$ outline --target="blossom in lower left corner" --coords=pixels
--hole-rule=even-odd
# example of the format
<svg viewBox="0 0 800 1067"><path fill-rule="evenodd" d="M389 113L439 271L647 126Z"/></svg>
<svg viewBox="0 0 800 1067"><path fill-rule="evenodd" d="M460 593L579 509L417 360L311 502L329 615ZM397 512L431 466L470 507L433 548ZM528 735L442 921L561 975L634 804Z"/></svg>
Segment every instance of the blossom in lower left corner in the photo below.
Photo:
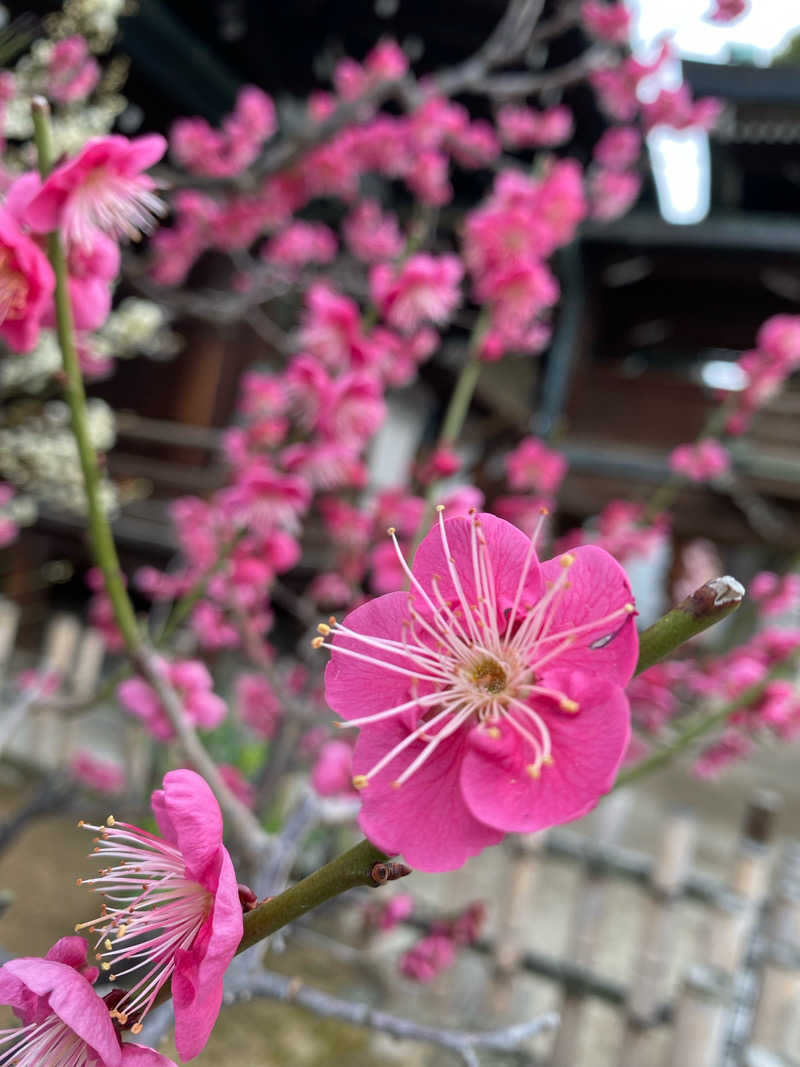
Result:
<svg viewBox="0 0 800 1067"><path fill-rule="evenodd" d="M55 944L44 958L27 957L10 960L0 968L0 1003L9 1005L21 1021L22 1026L0 1031L0 1063L19 1067L176 1067L173 1061L149 1048L133 1044L122 1044L107 1005L92 987L98 971L86 966L87 944L82 937L66 937Z"/></svg>
<svg viewBox="0 0 800 1067"><path fill-rule="evenodd" d="M176 1020L175 1037L180 1058L190 1060L204 1048L221 1007L224 974L240 943L243 929L242 910L232 861L222 842L222 818L218 804L206 782L194 772L184 769L167 772L161 789L153 792L152 807L161 837L110 817L104 827L83 826L100 834L95 853L105 864L98 876L81 882L107 898L99 917L86 924L97 937L99 958L108 978L115 981L138 975L114 1006L113 1017L136 1033L163 986L170 980Z"/></svg>

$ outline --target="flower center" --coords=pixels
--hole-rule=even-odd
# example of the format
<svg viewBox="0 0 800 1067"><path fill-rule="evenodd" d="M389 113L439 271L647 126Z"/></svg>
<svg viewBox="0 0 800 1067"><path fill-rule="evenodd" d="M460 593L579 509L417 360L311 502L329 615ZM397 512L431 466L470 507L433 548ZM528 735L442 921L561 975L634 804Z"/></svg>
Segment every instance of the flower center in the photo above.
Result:
<svg viewBox="0 0 800 1067"><path fill-rule="evenodd" d="M470 675L473 686L481 693L496 694L500 693L506 688L508 677L506 670L495 660L489 657L483 657L473 668Z"/></svg>
<svg viewBox="0 0 800 1067"><path fill-rule="evenodd" d="M15 267L16 262L10 252L6 249L0 249L0 322L18 319L24 314L28 292L28 286L24 277Z"/></svg>

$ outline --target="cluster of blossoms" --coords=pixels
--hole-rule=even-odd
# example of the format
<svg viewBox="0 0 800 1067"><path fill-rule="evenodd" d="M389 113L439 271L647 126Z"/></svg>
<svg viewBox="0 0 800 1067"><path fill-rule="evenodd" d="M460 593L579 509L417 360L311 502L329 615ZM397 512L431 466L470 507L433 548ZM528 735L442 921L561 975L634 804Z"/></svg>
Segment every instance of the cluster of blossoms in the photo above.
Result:
<svg viewBox="0 0 800 1067"><path fill-rule="evenodd" d="M755 413L779 392L786 379L800 367L800 316L776 315L769 319L761 326L756 339L756 348L744 353L738 361L739 368L744 372L746 384L744 389L725 398L730 410L725 426L726 433L738 436L747 430Z"/></svg>

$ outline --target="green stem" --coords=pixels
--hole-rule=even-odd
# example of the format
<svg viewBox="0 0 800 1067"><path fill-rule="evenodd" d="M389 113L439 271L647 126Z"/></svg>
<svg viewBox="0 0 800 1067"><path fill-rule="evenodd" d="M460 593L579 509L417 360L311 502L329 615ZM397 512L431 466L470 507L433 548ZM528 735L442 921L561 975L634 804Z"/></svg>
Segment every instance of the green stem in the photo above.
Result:
<svg viewBox="0 0 800 1067"><path fill-rule="evenodd" d="M725 618L739 607L744 597L744 589L736 580L729 577L723 577L710 580L639 635L639 657L635 673L639 674L670 654L683 643Z"/></svg>
<svg viewBox="0 0 800 1067"><path fill-rule="evenodd" d="M244 917L244 933L238 949L240 953L330 899L356 886L376 886L371 874L373 864L385 862L389 857L365 839L358 844L279 895L265 901Z"/></svg>
<svg viewBox="0 0 800 1067"><path fill-rule="evenodd" d="M766 674L762 680L750 686L733 699L686 728L675 737L672 742L661 747L629 769L622 771L618 777L614 788L631 784L660 769L692 746L697 741L728 721L733 714L751 704L761 696L769 683L787 672L798 659L796 655L789 660L777 664Z"/></svg>
<svg viewBox="0 0 800 1067"><path fill-rule="evenodd" d="M90 533L95 559L103 574L107 593L112 604L115 617L127 649L134 652L142 642L132 604L127 593L108 518L102 503L100 491L100 470L90 435L85 394L75 340L75 333L69 292L67 263L59 233L55 231L48 236L48 254L56 279L55 300L57 331L65 380L64 389L71 415L72 425L84 481ZM53 156L48 104L43 98L37 97L31 103L39 170L42 178L46 178L52 169Z"/></svg>

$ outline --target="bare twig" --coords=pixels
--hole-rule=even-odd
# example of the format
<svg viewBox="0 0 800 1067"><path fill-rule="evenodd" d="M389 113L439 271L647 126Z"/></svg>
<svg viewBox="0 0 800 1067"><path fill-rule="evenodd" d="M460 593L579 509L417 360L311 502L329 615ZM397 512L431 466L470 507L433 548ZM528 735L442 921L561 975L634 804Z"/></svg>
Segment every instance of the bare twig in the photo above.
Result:
<svg viewBox="0 0 800 1067"><path fill-rule="evenodd" d="M383 1032L397 1038L422 1041L453 1052L466 1064L478 1065L476 1050L483 1049L504 1052L516 1052L527 1040L558 1027L559 1019L555 1013L549 1013L532 1020L498 1029L483 1031L471 1031L441 1028L421 1023L372 1008L368 1004L344 1000L303 984L301 980L266 971L257 974L241 989L226 987L226 998L237 999L259 996L296 1004L322 1017L337 1019Z"/></svg>

